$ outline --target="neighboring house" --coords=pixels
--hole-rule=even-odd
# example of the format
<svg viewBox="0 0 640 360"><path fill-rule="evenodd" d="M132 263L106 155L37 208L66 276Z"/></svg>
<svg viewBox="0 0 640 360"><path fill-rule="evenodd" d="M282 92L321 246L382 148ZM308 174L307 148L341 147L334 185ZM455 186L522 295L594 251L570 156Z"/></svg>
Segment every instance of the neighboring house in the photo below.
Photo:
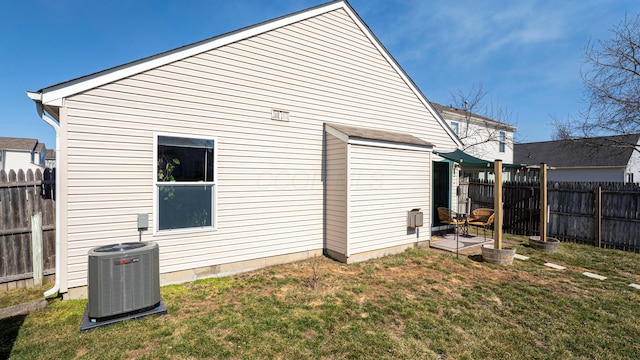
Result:
<svg viewBox="0 0 640 360"><path fill-rule="evenodd" d="M4 170L8 172L11 170L17 171L21 169L25 171L29 169L36 170L46 168L45 154L47 150L44 143L40 143L37 139L5 137L0 137L0 170Z"/></svg>
<svg viewBox="0 0 640 360"><path fill-rule="evenodd" d="M45 155L45 166L52 169L55 168L56 159L56 155L55 150L49 149L47 149Z"/></svg>
<svg viewBox="0 0 640 360"><path fill-rule="evenodd" d="M432 104L451 128L454 133L460 138L464 145L463 149L465 153L487 161L492 161L499 159L508 164L514 163L513 158L513 152L514 134L517 128L513 126L464 110L459 109L449 106L445 106L432 102ZM486 170L470 167L466 167L462 163L463 177L486 179L493 180L493 170ZM509 180L509 173L505 173L505 180Z"/></svg>
<svg viewBox="0 0 640 360"><path fill-rule="evenodd" d="M527 173L523 173L523 179L538 179L539 165L545 162L548 166L548 179L552 181L584 181L607 182L640 182L640 154L638 150L640 143L640 134L611 136L573 140L565 140L516 144L514 152L514 159L517 163L526 164L528 168Z"/></svg>
<svg viewBox="0 0 640 360"><path fill-rule="evenodd" d="M149 214L149 231L142 232L141 239L159 243L162 285L233 273L301 259L324 253L344 262L360 261L402 251L406 248L429 243L435 193L448 204L456 198L451 190L456 181L450 163L434 156L431 150L451 151L463 146L436 111L346 1L336 1L73 80L28 93L43 120L57 130L60 142L57 154L59 240L57 286L66 298L86 297L88 251L97 246L138 240L138 216ZM424 212L424 228L414 229L407 227L407 211L418 208Z"/></svg>
<svg viewBox="0 0 640 360"><path fill-rule="evenodd" d="M513 163L513 152L514 134L518 127L507 124L476 114L449 106L445 106L432 102L432 104L451 128L454 133L460 138L464 145L463 149L466 153L485 160L492 161L499 159L506 163Z"/></svg>

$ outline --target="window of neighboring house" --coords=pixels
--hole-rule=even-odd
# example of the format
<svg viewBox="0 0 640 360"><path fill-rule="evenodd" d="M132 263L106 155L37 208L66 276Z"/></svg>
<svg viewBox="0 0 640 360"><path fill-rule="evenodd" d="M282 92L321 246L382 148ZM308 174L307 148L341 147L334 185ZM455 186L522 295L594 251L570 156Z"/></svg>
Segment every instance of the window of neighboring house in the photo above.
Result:
<svg viewBox="0 0 640 360"><path fill-rule="evenodd" d="M155 148L156 172L154 181L156 201L155 214L155 228L159 231L164 231L182 229L215 229L216 225L217 162L216 139L210 138L173 135L157 135Z"/></svg>
<svg viewBox="0 0 640 360"><path fill-rule="evenodd" d="M630 183L634 183L634 174L632 173L628 173L627 176L627 182Z"/></svg>
<svg viewBox="0 0 640 360"><path fill-rule="evenodd" d="M4 169L3 162L3 152L4 151L0 150L0 170Z"/></svg>
<svg viewBox="0 0 640 360"><path fill-rule="evenodd" d="M459 123L457 122L451 122L450 125L452 126L450 126L453 131L456 135L459 135Z"/></svg>
<svg viewBox="0 0 640 360"><path fill-rule="evenodd" d="M504 131L500 131L499 136L499 152L505 152L506 133Z"/></svg>

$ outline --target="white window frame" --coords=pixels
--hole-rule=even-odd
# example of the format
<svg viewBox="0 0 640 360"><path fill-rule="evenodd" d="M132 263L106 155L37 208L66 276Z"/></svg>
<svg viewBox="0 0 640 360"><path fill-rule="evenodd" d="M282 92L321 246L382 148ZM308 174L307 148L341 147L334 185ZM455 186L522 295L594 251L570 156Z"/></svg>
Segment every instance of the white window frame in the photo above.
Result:
<svg viewBox="0 0 640 360"><path fill-rule="evenodd" d="M155 132L153 136L153 228L153 235L158 236L176 234L206 232L218 230L217 221L217 209L218 211L217 198L218 170L218 142L217 137L206 136L176 133ZM214 142L213 150L214 156L213 163L214 169L212 182L207 182L206 185L211 185L212 189L212 226L200 227L175 229L159 230L159 184L166 184L166 182L158 181L158 170L157 166L158 148L158 140L160 136L197 139L210 140ZM202 185L204 182L181 182L180 185Z"/></svg>
<svg viewBox="0 0 640 360"><path fill-rule="evenodd" d="M500 153L502 153L506 152L506 132L504 131L500 131L499 134L499 144L498 149Z"/></svg>

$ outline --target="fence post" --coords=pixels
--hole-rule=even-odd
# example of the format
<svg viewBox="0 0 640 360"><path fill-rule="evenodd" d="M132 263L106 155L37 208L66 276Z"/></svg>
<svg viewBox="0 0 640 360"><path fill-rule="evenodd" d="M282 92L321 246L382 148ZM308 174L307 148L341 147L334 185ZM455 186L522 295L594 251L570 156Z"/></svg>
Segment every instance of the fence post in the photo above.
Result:
<svg viewBox="0 0 640 360"><path fill-rule="evenodd" d="M31 219L31 223L32 231L31 229L32 251L32 259L33 277L34 285L38 286L43 284L43 244L42 237L43 239L42 228L42 213L37 213L32 215Z"/></svg>
<svg viewBox="0 0 640 360"><path fill-rule="evenodd" d="M494 248L500 250L502 249L502 230L503 224L502 181L502 160L495 160L494 165L494 175L495 179L494 184Z"/></svg>
<svg viewBox="0 0 640 360"><path fill-rule="evenodd" d="M601 247L602 227L602 187L598 186L595 190L595 243L594 245L599 248Z"/></svg>
<svg viewBox="0 0 640 360"><path fill-rule="evenodd" d="M540 240L546 243L548 231L548 218L547 207L548 203L547 194L547 167L546 163L541 163L540 166L540 230Z"/></svg>

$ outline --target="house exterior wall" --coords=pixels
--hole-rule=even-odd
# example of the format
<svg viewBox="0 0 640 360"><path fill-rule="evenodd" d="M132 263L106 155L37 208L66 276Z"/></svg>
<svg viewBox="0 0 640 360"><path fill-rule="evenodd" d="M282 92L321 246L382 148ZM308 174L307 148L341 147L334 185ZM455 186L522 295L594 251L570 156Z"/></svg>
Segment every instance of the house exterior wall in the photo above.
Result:
<svg viewBox="0 0 640 360"><path fill-rule="evenodd" d="M630 157L629 161L625 170L625 176L624 180L625 182L633 182L637 183L640 182L640 151L633 151ZM638 149L640 144L636 144L636 149ZM633 174L631 176L633 179L630 181L630 177L629 174Z"/></svg>
<svg viewBox="0 0 640 360"><path fill-rule="evenodd" d="M461 140L469 147L465 149L465 152L476 157L487 160L492 161L497 159L502 160L504 163L513 164L513 132L506 129L493 128L488 125L470 122L468 131L466 130L467 124L463 122L459 122L460 134L470 134ZM505 141L504 152L500 152L500 143L496 140L500 131L505 131ZM495 140L486 141L487 138L491 138ZM451 120L447 122L451 125ZM471 146L468 144L476 144Z"/></svg>
<svg viewBox="0 0 640 360"><path fill-rule="evenodd" d="M334 258L338 254L348 254L349 222L349 184L348 180L349 176L349 145L343 141L326 132L326 158L325 162L326 170L326 195L325 216L326 226L325 233L326 249Z"/></svg>
<svg viewBox="0 0 640 360"><path fill-rule="evenodd" d="M431 233L427 230L420 239L417 233L407 231L407 211L419 207L425 214L430 214L430 185L431 159L430 152L405 150L352 145L350 157L351 161L350 190L350 255L403 245L413 242L429 240ZM430 217L425 216L424 229L430 228Z"/></svg>
<svg viewBox="0 0 640 360"><path fill-rule="evenodd" d="M621 167L612 167L608 168L549 168L547 175L549 181L567 181L571 182L576 181L601 182L621 182L625 181L625 169Z"/></svg>
<svg viewBox="0 0 640 360"><path fill-rule="evenodd" d="M142 241L157 241L160 247L160 272L167 273L322 249L324 233L323 135L323 122L405 132L430 141L441 151L452 151L456 144L343 9L339 9L93 89L65 99L61 112L61 176L67 187L62 193L62 223L66 249L62 267L68 271L62 290L86 285L87 253L93 247L119 242L138 241L137 214L153 214L154 180L156 173L153 144L156 133L214 137L218 140L218 162L217 229L213 231L161 234L150 230L142 234ZM271 109L290 111L290 121L271 120ZM428 208L428 200L421 208Z"/></svg>
<svg viewBox="0 0 640 360"><path fill-rule="evenodd" d="M40 167L40 153L36 152L33 157L33 162L31 152L27 151L4 150L0 150L2 153L2 161L0 161L0 170L4 170L8 172L11 170L17 171L21 169L25 171L30 169L34 171L38 169L44 169L44 162Z"/></svg>

